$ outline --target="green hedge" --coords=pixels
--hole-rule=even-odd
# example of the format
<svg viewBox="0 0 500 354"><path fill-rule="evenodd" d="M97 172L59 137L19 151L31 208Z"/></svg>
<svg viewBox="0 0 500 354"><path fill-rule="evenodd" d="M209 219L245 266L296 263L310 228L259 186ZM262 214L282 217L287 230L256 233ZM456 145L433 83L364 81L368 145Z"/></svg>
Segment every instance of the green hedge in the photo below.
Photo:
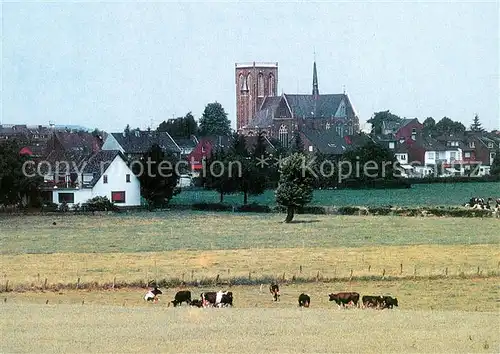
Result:
<svg viewBox="0 0 500 354"><path fill-rule="evenodd" d="M264 213L268 213L272 212L272 210L269 206L265 205L261 205L256 203L252 203L250 204L242 205L236 208L235 211L238 212L251 212Z"/></svg>
<svg viewBox="0 0 500 354"><path fill-rule="evenodd" d="M192 205L192 210L203 211L233 211L233 207L231 205L220 203L196 203Z"/></svg>

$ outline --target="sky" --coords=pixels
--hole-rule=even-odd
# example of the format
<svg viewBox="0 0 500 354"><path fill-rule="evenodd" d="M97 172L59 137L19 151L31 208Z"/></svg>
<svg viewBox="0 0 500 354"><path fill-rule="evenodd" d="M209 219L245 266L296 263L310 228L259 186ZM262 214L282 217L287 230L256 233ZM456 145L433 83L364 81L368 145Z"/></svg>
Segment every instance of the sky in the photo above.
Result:
<svg viewBox="0 0 500 354"><path fill-rule="evenodd" d="M199 120L207 103L220 102L228 114L232 127L236 128L235 62L278 62L278 91L291 94L312 92L312 64L316 58L320 94L348 93L362 124L376 112L387 110L402 117L424 119L431 116L438 120L446 116L470 126L476 112L487 130L500 129L499 26L499 2L384 2L350 1L294 2L290 1L146 2L77 2L2 2L1 124L72 124L114 132L121 132L126 125L143 128L156 126L164 120L191 112Z"/></svg>

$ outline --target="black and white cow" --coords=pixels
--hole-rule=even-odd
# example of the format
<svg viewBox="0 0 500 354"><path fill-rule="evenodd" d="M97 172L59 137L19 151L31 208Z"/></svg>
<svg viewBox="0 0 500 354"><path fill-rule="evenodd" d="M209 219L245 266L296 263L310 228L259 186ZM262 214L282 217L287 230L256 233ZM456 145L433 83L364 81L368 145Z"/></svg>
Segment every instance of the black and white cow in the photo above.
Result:
<svg viewBox="0 0 500 354"><path fill-rule="evenodd" d="M270 293L272 294L274 301L279 301L280 293L278 284L271 284L269 290L270 288Z"/></svg>
<svg viewBox="0 0 500 354"><path fill-rule="evenodd" d="M310 296L306 294L302 293L303 294L300 294L298 299L299 305L299 307L304 307L308 308L310 305L311 299L310 301Z"/></svg>
<svg viewBox="0 0 500 354"><path fill-rule="evenodd" d="M182 305L183 302L185 302L189 305L191 302L191 292L187 290L183 290L177 292L173 301L171 301L175 308L178 305Z"/></svg>
<svg viewBox="0 0 500 354"><path fill-rule="evenodd" d="M222 307L233 306L233 296L232 292L224 291L220 291L216 292L205 292L201 294L201 300L204 307Z"/></svg>
<svg viewBox="0 0 500 354"><path fill-rule="evenodd" d="M386 308L388 309L392 309L393 307L394 306L398 307L398 302L397 298L393 298L390 296L383 296L383 303L381 307L382 309Z"/></svg>
<svg viewBox="0 0 500 354"><path fill-rule="evenodd" d="M160 291L157 287L153 287L155 288L149 290L144 297L145 300L149 302L150 301L155 302L155 304L158 300L158 295L162 294L161 289Z"/></svg>

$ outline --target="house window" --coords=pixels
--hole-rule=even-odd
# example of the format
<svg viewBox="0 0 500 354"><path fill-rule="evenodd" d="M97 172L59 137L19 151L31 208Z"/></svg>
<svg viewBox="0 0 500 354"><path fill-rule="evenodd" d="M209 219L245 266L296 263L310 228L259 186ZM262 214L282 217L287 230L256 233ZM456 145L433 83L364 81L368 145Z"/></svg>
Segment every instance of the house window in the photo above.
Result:
<svg viewBox="0 0 500 354"><path fill-rule="evenodd" d="M488 144L488 148L493 148L493 143L489 142Z"/></svg>
<svg viewBox="0 0 500 354"><path fill-rule="evenodd" d="M405 161L406 161L406 155L405 154L401 154L400 156L400 160Z"/></svg>
<svg viewBox="0 0 500 354"><path fill-rule="evenodd" d="M389 142L389 149L394 149L395 147L395 143L393 142Z"/></svg>
<svg viewBox="0 0 500 354"><path fill-rule="evenodd" d="M326 130L329 130L330 128L330 124L328 121L325 126Z"/></svg>
<svg viewBox="0 0 500 354"><path fill-rule="evenodd" d="M288 131L286 126L284 125L282 125L279 130L279 139L283 147L288 147Z"/></svg>
<svg viewBox="0 0 500 354"><path fill-rule="evenodd" d="M309 147L309 152L313 152L313 147L311 144Z"/></svg>
<svg viewBox="0 0 500 354"><path fill-rule="evenodd" d="M205 146L202 146L201 150L203 154L204 153L206 152Z"/></svg>
<svg viewBox="0 0 500 354"><path fill-rule="evenodd" d="M471 148L475 148L475 143L476 142L472 141L469 143L469 147Z"/></svg>
<svg viewBox="0 0 500 354"><path fill-rule="evenodd" d="M74 202L74 193L59 193L58 196L58 202L61 203L65 202L69 204L75 203Z"/></svg>
<svg viewBox="0 0 500 354"><path fill-rule="evenodd" d="M130 174L127 174L126 177L126 183L130 183L131 181Z"/></svg>
<svg viewBox="0 0 500 354"><path fill-rule="evenodd" d="M457 153L455 152L450 152L450 162L452 162L456 160Z"/></svg>
<svg viewBox="0 0 500 354"><path fill-rule="evenodd" d="M464 155L465 158L470 158L471 157L471 153L469 152L465 152Z"/></svg>
<svg viewBox="0 0 500 354"><path fill-rule="evenodd" d="M103 183L106 184L108 183L108 177L109 176L105 175L103 177Z"/></svg>
<svg viewBox="0 0 500 354"><path fill-rule="evenodd" d="M93 175L89 174L84 174L83 177L83 181L84 183L88 183L92 181L93 177Z"/></svg>
<svg viewBox="0 0 500 354"><path fill-rule="evenodd" d="M430 160L434 160L435 158L435 153L433 152L428 152L428 159Z"/></svg>
<svg viewBox="0 0 500 354"><path fill-rule="evenodd" d="M111 193L111 198L113 203L125 203L125 191L116 191Z"/></svg>

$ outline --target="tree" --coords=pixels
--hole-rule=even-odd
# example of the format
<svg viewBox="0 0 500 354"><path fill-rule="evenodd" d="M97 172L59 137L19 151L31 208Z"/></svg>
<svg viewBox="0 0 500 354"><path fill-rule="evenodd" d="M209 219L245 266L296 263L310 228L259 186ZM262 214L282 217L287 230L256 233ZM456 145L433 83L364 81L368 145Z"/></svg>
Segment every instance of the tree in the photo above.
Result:
<svg viewBox="0 0 500 354"><path fill-rule="evenodd" d="M225 136L229 136L231 133L231 125L230 121L227 117L227 114L221 104L217 102L213 102L215 103L210 103L206 106L203 114L200 120L200 136L216 136L220 135Z"/></svg>
<svg viewBox="0 0 500 354"><path fill-rule="evenodd" d="M495 157L490 168L490 175L496 176L500 177L500 149L497 149L496 154L495 152Z"/></svg>
<svg viewBox="0 0 500 354"><path fill-rule="evenodd" d="M209 158L206 162L206 175L202 175L202 181L206 189L216 190L220 196L220 203L223 203L223 199L224 195L234 193L237 189L234 183L234 179L230 178L229 173L229 156L221 147L217 147L214 151L213 149Z"/></svg>
<svg viewBox="0 0 500 354"><path fill-rule="evenodd" d="M436 124L435 120L431 117L429 117L425 119L423 123L423 134L427 136L432 134L434 130Z"/></svg>
<svg viewBox="0 0 500 354"><path fill-rule="evenodd" d="M433 136L450 135L455 135L463 133L466 131L466 127L461 123L459 122L455 122L449 118L448 117L444 117L438 122L437 122L433 130Z"/></svg>
<svg viewBox="0 0 500 354"><path fill-rule="evenodd" d="M262 131L259 131L256 143L253 149L252 170L251 174L252 178L249 191L250 195L259 195L263 193L266 189L267 183L269 179L270 173L270 167L268 164L271 159L271 155L267 152L264 134Z"/></svg>
<svg viewBox="0 0 500 354"><path fill-rule="evenodd" d="M374 113L374 116L366 122L371 124L372 125L371 134L374 135L378 135L382 134L382 130L383 122L401 122L402 119L398 116L393 114L388 110L386 111L382 111Z"/></svg>
<svg viewBox="0 0 500 354"><path fill-rule="evenodd" d="M483 129L479 119L479 116L476 114L474 117L472 125L470 126L470 130L474 132L484 132L485 130Z"/></svg>
<svg viewBox="0 0 500 354"><path fill-rule="evenodd" d="M141 187L141 196L146 199L150 210L160 207L169 202L172 197L180 192L177 186L180 177L176 168L178 161L175 155L169 152L165 153L158 144L154 144L143 156L140 160L141 164L133 164L134 173L139 179Z"/></svg>
<svg viewBox="0 0 500 354"><path fill-rule="evenodd" d="M43 182L43 177L37 174L35 162L31 160L31 157L27 155L20 155L19 153L24 144L20 141L9 141L0 144L0 205L19 205L25 203L33 205L40 203L40 196L39 189Z"/></svg>
<svg viewBox="0 0 500 354"><path fill-rule="evenodd" d="M162 132L167 132L173 137L184 138L188 138L192 135L196 135L198 131L198 125L191 112L187 112L186 116L168 120L168 122L164 121L157 127L157 131Z"/></svg>
<svg viewBox="0 0 500 354"><path fill-rule="evenodd" d="M280 169L280 178L278 187L275 193L277 204L287 207L287 215L285 221L286 223L290 223L293 219L296 207L301 207L311 202L313 195L313 191L314 177L313 173L304 167L307 163L305 155L301 153L295 153L284 160Z"/></svg>
<svg viewBox="0 0 500 354"><path fill-rule="evenodd" d="M295 130L293 133L293 139L291 149L291 154L298 153L303 153L304 151L304 145L300 134L298 130Z"/></svg>
<svg viewBox="0 0 500 354"><path fill-rule="evenodd" d="M126 136L130 135L131 129L130 130L130 126L131 125L127 124L124 130L125 135L128 135Z"/></svg>
<svg viewBox="0 0 500 354"><path fill-rule="evenodd" d="M381 178L388 179L392 179L395 177L394 170L394 166L397 161L392 151L380 145L373 142L371 142L354 150L349 151L344 154L343 161L349 162L351 175L354 174L354 179L362 181ZM350 171L342 171L344 175L348 175ZM342 164L344 168L348 168L348 164Z"/></svg>

